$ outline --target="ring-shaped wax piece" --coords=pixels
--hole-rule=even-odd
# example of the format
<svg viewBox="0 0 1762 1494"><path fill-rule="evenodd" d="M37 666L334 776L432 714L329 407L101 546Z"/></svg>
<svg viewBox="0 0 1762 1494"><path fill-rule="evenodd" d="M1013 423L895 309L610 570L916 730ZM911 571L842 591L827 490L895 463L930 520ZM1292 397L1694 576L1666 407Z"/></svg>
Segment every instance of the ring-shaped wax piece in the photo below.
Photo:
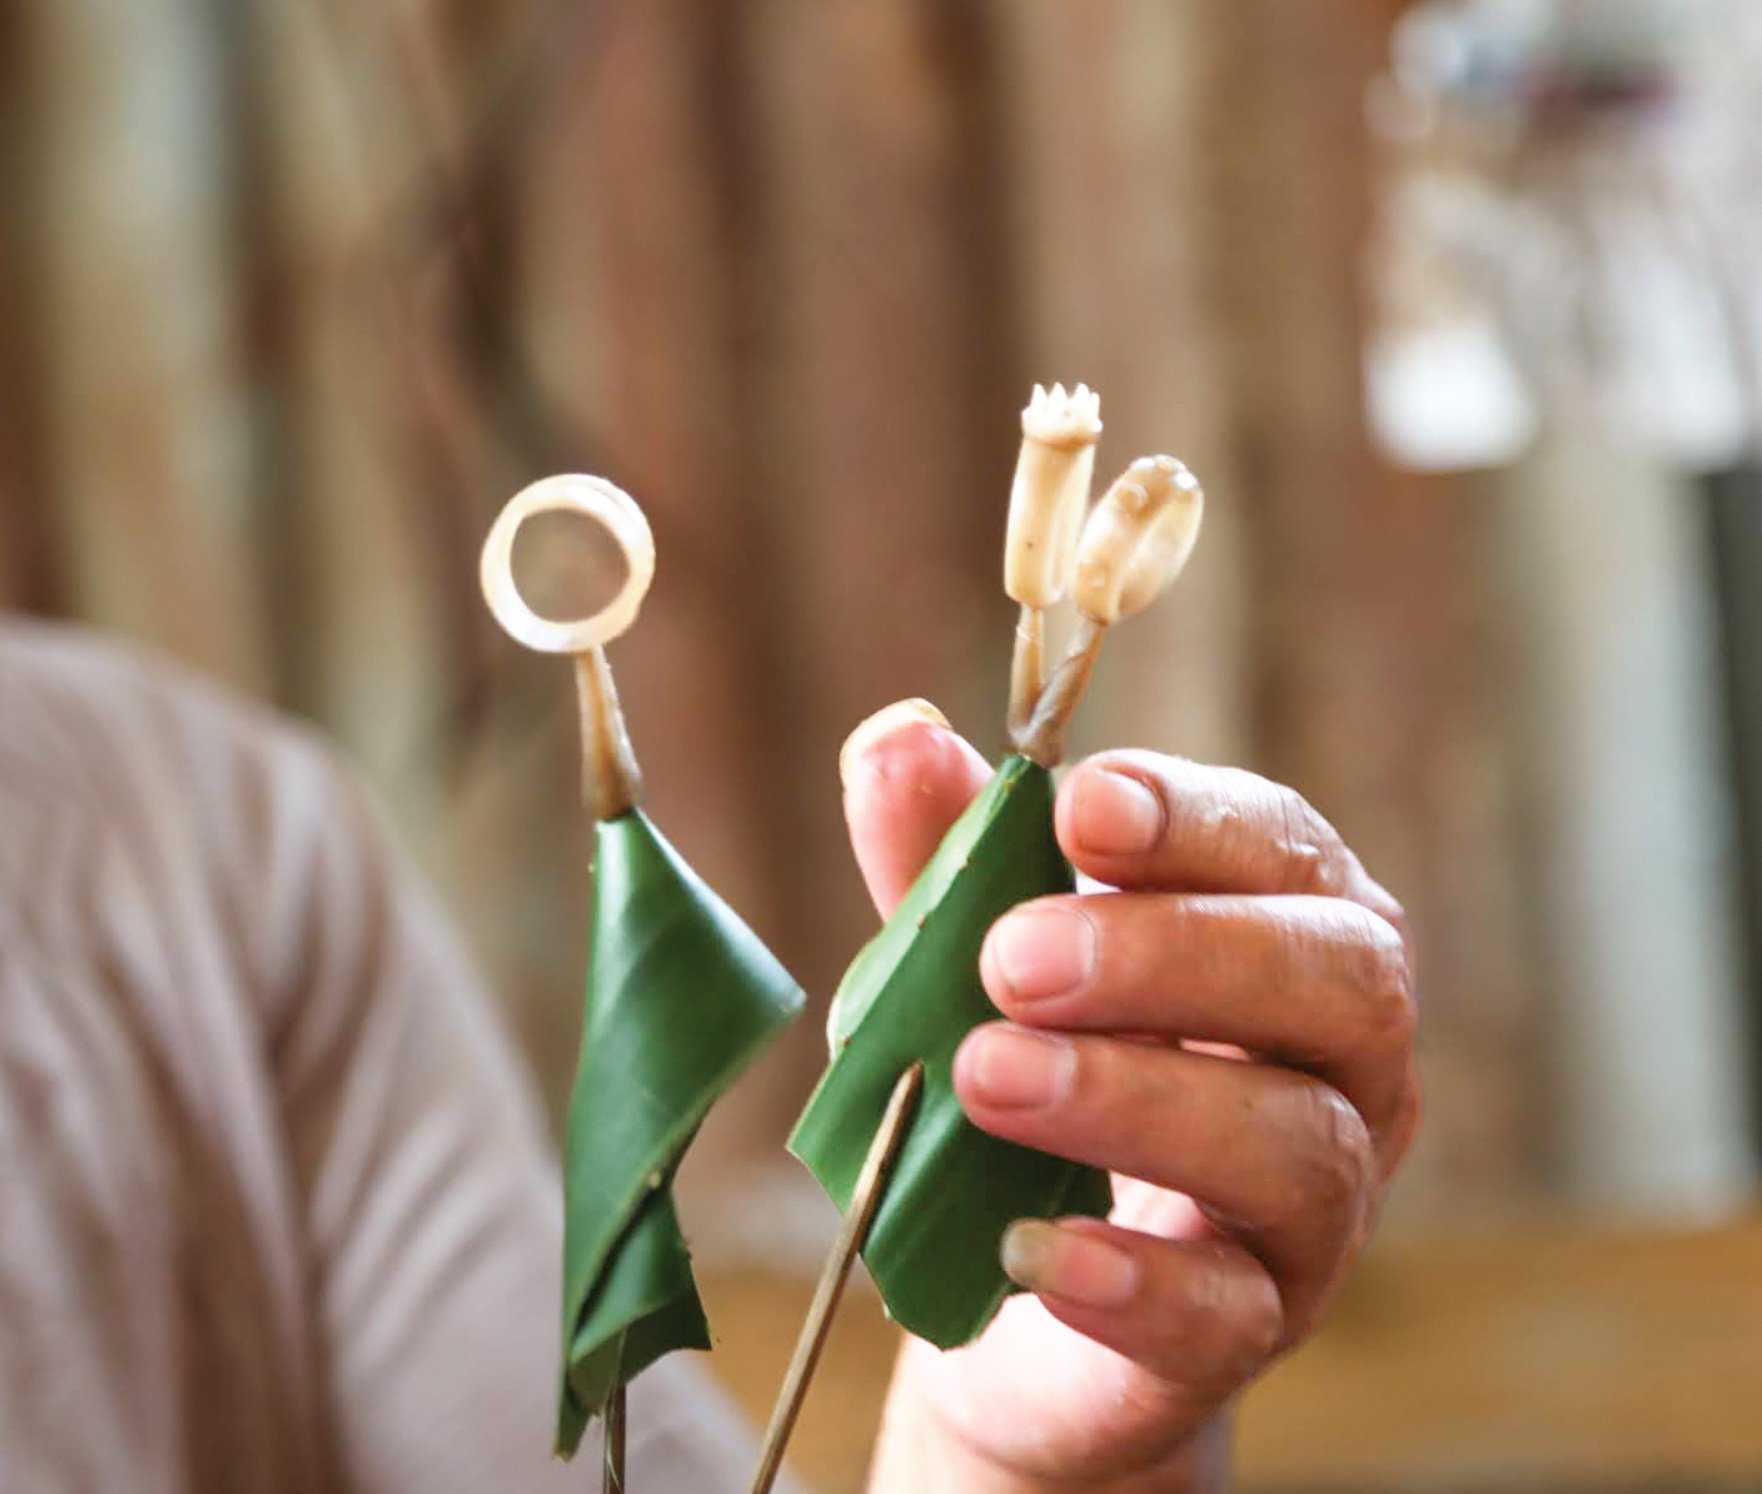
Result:
<svg viewBox="0 0 1762 1494"><path fill-rule="evenodd" d="M539 652L577 655L622 635L635 619L654 575L655 553L652 533L642 510L629 495L602 477L562 474L535 482L515 495L502 510L485 541L480 564L480 581L484 597L497 621L515 640ZM596 520L607 530L623 554L627 575L610 603L586 618L553 621L535 613L521 596L512 572L513 550L518 530L530 517L547 512L572 513Z"/></svg>

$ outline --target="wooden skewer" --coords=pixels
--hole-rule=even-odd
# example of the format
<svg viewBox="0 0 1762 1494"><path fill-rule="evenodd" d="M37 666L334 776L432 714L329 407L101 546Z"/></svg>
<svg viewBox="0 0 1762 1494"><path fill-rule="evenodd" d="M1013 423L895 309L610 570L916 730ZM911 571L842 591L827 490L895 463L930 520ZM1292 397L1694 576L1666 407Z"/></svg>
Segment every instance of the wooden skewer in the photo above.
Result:
<svg viewBox="0 0 1762 1494"><path fill-rule="evenodd" d="M769 1423L749 1494L768 1494L780 1470L784 1454L852 1268L878 1208L890 1170L906 1132L923 1080L923 1064L915 1062L899 1077L865 1160L840 1230L818 1284Z"/></svg>
<svg viewBox="0 0 1762 1494"><path fill-rule="evenodd" d="M605 1414L604 1432L605 1440L602 1494L626 1494L627 1395L625 1384L619 1384L613 1392Z"/></svg>

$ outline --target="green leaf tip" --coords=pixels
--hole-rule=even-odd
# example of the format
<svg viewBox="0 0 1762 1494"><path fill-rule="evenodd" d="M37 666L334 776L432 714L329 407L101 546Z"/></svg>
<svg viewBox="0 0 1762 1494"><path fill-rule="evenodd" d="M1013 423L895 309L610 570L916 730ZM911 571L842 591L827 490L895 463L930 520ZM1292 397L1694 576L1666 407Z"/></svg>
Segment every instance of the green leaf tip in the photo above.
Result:
<svg viewBox="0 0 1762 1494"><path fill-rule="evenodd" d="M848 1207L862 1161L897 1077L915 1059L926 1066L923 1094L862 1253L892 1317L910 1331L946 1349L968 1342L982 1331L1014 1287L1002 1271L998 1251L1005 1228L1017 1218L1107 1213L1112 1194L1106 1174L993 1137L968 1122L951 1087L953 1054L971 1028L999 1016L980 983L977 959L988 928L1004 911L1029 898L1074 890L1074 877L1053 835L1051 774L1021 756L1012 756L950 831L883 929L856 958L838 989L829 1026L833 1058L791 1135L790 1146L842 1209Z"/></svg>
<svg viewBox="0 0 1762 1494"><path fill-rule="evenodd" d="M564 1355L557 1433L557 1453L572 1456L591 1417L601 1414L614 1389L675 1348L709 1348L708 1330L671 1194L673 1176L689 1142L713 1103L803 1007L803 992L767 948L682 859L640 810L597 822L591 948L581 1053L568 1113L564 1168Z"/></svg>

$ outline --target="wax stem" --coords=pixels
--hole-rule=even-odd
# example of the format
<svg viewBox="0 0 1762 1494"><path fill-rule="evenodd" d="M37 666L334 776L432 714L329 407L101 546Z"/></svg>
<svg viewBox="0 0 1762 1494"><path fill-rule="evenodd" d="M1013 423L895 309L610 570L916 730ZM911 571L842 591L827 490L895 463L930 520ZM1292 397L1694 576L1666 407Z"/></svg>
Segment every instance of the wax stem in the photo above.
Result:
<svg viewBox="0 0 1762 1494"><path fill-rule="evenodd" d="M1045 610L1039 607L1024 603L1020 610L1015 636L1007 726L1013 742L1027 727L1045 685Z"/></svg>
<svg viewBox="0 0 1762 1494"><path fill-rule="evenodd" d="M1024 756L1046 768L1054 768L1063 760L1066 726L1085 693L1099 657L1108 626L1087 617L1080 617L1067 652L1039 697L1030 718L1019 733L1012 733L1013 746Z"/></svg>
<svg viewBox="0 0 1762 1494"><path fill-rule="evenodd" d="M584 800L596 819L610 819L631 809L641 799L642 783L614 682L603 647L596 646L574 655L580 716Z"/></svg>

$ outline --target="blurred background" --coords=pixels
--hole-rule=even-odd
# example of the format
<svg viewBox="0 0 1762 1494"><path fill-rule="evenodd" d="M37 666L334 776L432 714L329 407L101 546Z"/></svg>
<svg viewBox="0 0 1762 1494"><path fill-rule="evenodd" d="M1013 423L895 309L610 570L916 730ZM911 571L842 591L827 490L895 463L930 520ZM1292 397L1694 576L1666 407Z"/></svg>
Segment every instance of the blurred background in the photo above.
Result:
<svg viewBox="0 0 1762 1494"><path fill-rule="evenodd" d="M660 572L640 626L612 651L658 820L822 999L874 922L842 840L836 748L859 718L900 695L931 696L988 752L1000 748L1011 623L998 563L1019 409L1033 381L1085 380L1103 393L1102 477L1146 451L1181 455L1207 485L1208 531L1176 598L1122 632L1080 720L1079 749L1123 742L1242 763L1300 786L1410 908L1421 948L1428 1125L1373 1251L1322 1339L1248 1395L1239 1423L1244 1486L1254 1490L1762 1490L1762 1216L1756 1202L1762 977L1762 24L1750 0L1046 0L0 0L0 605L128 634L322 725L364 769L468 930L556 1111L569 1080L578 1023L588 869L569 671L507 643L477 599L476 548L505 497L552 470L605 472L640 498L656 525ZM721 1112L687 1176L685 1205L725 1347L714 1364L755 1409L769 1402L832 1217L778 1144L823 1057L812 1019ZM892 1342L872 1298L848 1307L798 1441L798 1467L828 1492L858 1488Z"/></svg>

